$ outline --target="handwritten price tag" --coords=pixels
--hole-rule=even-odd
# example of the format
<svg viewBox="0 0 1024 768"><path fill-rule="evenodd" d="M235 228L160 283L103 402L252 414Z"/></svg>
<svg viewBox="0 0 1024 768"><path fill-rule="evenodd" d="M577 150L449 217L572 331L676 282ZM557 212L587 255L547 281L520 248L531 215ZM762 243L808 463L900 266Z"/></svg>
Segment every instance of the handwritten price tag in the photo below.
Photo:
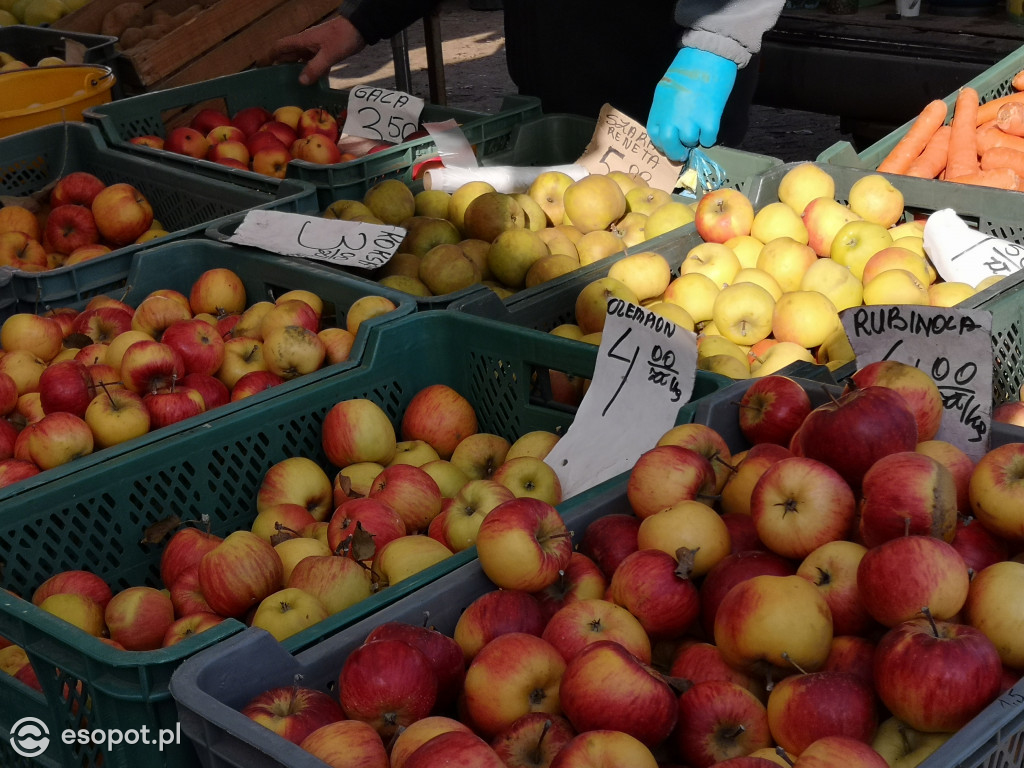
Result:
<svg viewBox="0 0 1024 768"><path fill-rule="evenodd" d="M950 209L942 209L931 214L926 222L924 234L924 245L937 270L944 280L964 282L974 287L984 279L995 275L1003 277L1018 271L1024 266L1024 246L984 234L971 228Z"/></svg>
<svg viewBox="0 0 1024 768"><path fill-rule="evenodd" d="M645 127L628 116L606 104L601 109L594 134L588 146L577 162L585 167L592 173L606 174L612 171L621 171L647 182L649 186L671 192L681 172L681 164L672 162L655 148L648 135Z"/></svg>
<svg viewBox="0 0 1024 768"><path fill-rule="evenodd" d="M402 142L412 133L418 130L420 116L425 103L423 99L403 92L367 86L358 86L350 91L346 118L343 128L344 134L385 141L397 144Z"/></svg>
<svg viewBox="0 0 1024 768"><path fill-rule="evenodd" d="M330 219L278 211L255 210L248 212L228 242L260 248L274 253L341 265L373 269L386 263L396 251L406 234L406 230L400 227Z"/></svg>
<svg viewBox="0 0 1024 768"><path fill-rule="evenodd" d="M697 352L696 335L641 307L613 298L608 302L608 313L592 382L568 431L544 460L558 473L564 497L579 493L601 482L631 469L641 454L653 447L659 438L673 426L679 409L691 396L695 379Z"/></svg>
<svg viewBox="0 0 1024 768"><path fill-rule="evenodd" d="M951 442L976 460L987 452L992 408L992 382L991 313L981 310L901 305L858 307L843 311L841 318L860 366L879 360L894 360L916 366L930 374L941 392L945 409L937 438Z"/></svg>

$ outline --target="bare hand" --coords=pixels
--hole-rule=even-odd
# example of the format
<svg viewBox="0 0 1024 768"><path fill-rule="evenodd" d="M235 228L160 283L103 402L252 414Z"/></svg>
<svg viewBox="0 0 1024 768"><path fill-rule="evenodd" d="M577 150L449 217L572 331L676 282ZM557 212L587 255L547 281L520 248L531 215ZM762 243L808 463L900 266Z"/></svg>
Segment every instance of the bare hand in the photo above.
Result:
<svg viewBox="0 0 1024 768"><path fill-rule="evenodd" d="M307 61L298 79L302 85L308 85L327 75L333 65L362 50L367 43L349 19L339 16L330 20L309 28L299 33L282 38L276 42L260 62L261 65L286 62Z"/></svg>

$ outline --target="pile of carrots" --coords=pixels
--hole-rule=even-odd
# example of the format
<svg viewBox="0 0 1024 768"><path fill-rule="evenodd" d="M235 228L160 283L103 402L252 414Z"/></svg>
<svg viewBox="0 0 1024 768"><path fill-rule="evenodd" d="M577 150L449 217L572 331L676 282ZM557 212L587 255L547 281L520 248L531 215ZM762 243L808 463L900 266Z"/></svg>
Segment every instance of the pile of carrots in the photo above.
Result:
<svg viewBox="0 0 1024 768"><path fill-rule="evenodd" d="M1024 70L1011 79L1012 93L980 104L978 91L970 87L964 87L958 92L950 122L946 123L948 109L945 102L936 99L924 107L907 132L878 166L878 171L924 178L936 178L954 182L986 186L1024 192Z"/></svg>

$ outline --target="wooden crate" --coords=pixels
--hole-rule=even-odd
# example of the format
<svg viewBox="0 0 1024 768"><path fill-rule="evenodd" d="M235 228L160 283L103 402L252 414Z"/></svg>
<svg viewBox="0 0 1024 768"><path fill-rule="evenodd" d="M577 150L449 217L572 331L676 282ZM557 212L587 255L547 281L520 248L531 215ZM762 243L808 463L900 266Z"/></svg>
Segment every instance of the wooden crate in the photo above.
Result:
<svg viewBox="0 0 1024 768"><path fill-rule="evenodd" d="M123 90L128 93L137 93L193 83L244 70L254 65L262 54L280 37L300 31L332 15L337 10L338 0L305 0L301 3L282 0L139 0L148 19L156 12L176 16L192 6L200 6L192 17L154 39L145 39L125 49L128 34L119 43L121 47L117 69ZM117 0L94 0L60 20L53 25L59 29L100 34L107 14L122 3Z"/></svg>

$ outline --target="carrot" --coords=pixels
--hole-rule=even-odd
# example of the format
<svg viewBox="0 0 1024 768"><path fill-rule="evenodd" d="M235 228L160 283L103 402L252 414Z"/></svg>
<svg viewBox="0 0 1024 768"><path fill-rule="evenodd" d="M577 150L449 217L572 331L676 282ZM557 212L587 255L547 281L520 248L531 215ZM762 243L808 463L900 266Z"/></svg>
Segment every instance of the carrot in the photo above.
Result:
<svg viewBox="0 0 1024 768"><path fill-rule="evenodd" d="M979 107L977 117L977 124L980 125L983 123L996 118L999 110L1004 104L1014 102L1024 102L1024 91L1016 91L1006 95L986 102Z"/></svg>
<svg viewBox="0 0 1024 768"><path fill-rule="evenodd" d="M1007 147L994 147L982 154L980 166L983 171L1004 168L1010 168L1019 176L1024 177L1024 151Z"/></svg>
<svg viewBox="0 0 1024 768"><path fill-rule="evenodd" d="M979 104L977 91L970 87L962 87L956 98L951 124L950 139L947 155L946 174L947 179L954 179L979 171L977 147L977 115Z"/></svg>
<svg viewBox="0 0 1024 768"><path fill-rule="evenodd" d="M935 178L945 169L951 129L949 125L942 125L934 134L919 156L913 161L906 171L906 175L921 178Z"/></svg>
<svg viewBox="0 0 1024 768"><path fill-rule="evenodd" d="M942 100L933 100L923 108L906 133L876 168L880 172L887 172L901 174L905 173L911 164L923 150L938 128L944 124L948 110L947 105Z"/></svg>
<svg viewBox="0 0 1024 768"><path fill-rule="evenodd" d="M1020 70L1011 80L1011 87L1016 91L1024 91L1024 70Z"/></svg>
<svg viewBox="0 0 1024 768"><path fill-rule="evenodd" d="M1024 187L1024 180L1013 169L1004 167L985 170L979 170L960 176L946 179L957 183L990 187L1015 191L1021 191Z"/></svg>
<svg viewBox="0 0 1024 768"><path fill-rule="evenodd" d="M1016 136L1024 136L1024 103L1014 102L1010 102L1003 105L998 111L995 125L1004 132Z"/></svg>
<svg viewBox="0 0 1024 768"><path fill-rule="evenodd" d="M980 156L993 147L998 146L1024 150L1024 137L1013 136L1002 131L997 128L993 127L991 129L979 131L977 135L977 151Z"/></svg>

